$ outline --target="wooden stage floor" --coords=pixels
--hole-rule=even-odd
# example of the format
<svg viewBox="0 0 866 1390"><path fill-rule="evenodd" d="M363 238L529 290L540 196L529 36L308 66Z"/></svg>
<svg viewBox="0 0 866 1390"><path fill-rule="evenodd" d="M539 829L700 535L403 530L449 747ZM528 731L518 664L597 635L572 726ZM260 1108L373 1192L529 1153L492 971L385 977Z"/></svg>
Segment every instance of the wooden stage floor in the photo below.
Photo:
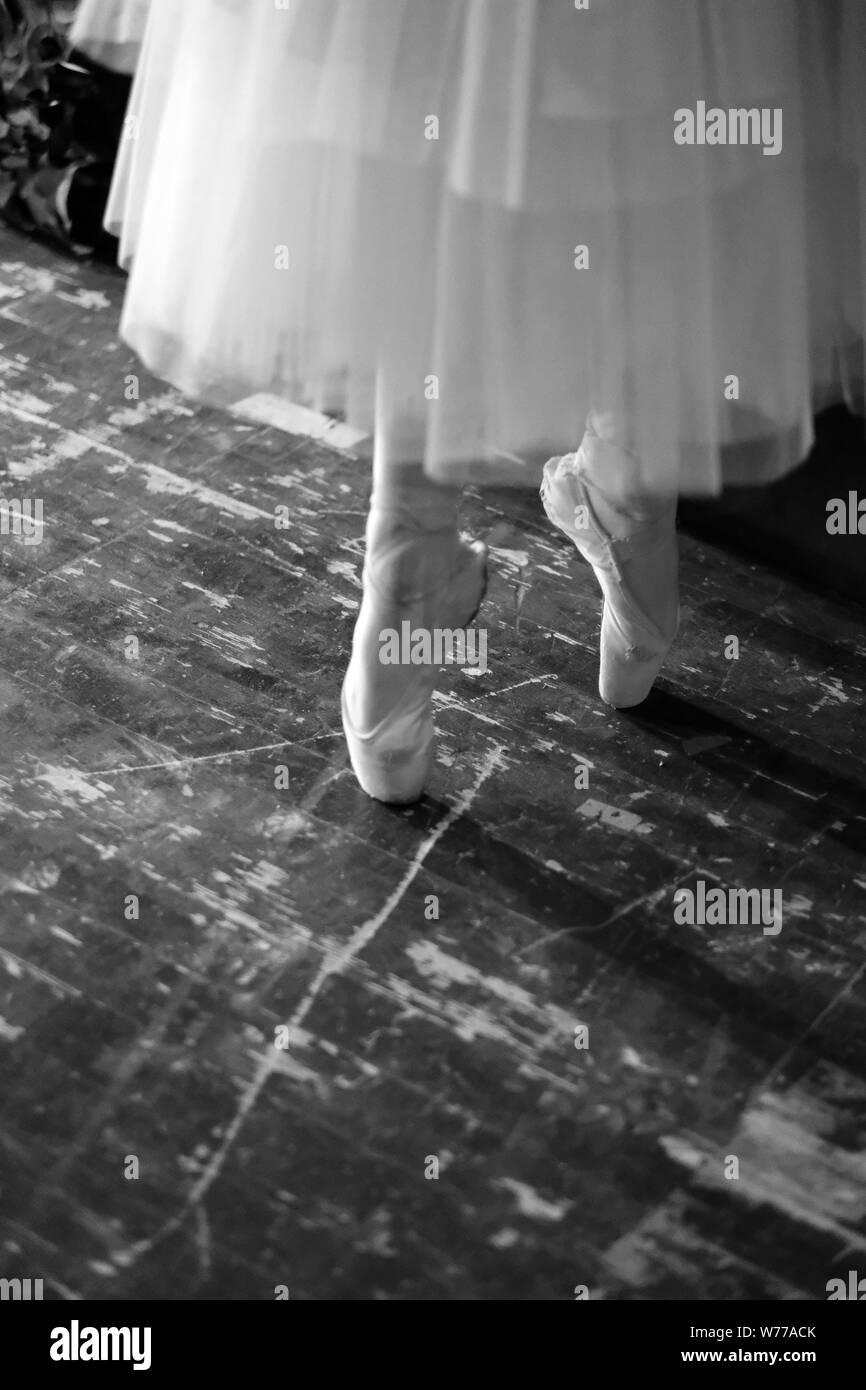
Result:
<svg viewBox="0 0 866 1390"><path fill-rule="evenodd" d="M657 693L637 716L616 715L599 704L595 681L598 598L591 576L527 492L470 496L465 524L494 545L492 586L480 620L489 632L489 674L444 673L436 701L441 753L429 798L409 811L376 806L353 785L340 735L338 691L358 602L367 469L328 443L195 406L141 372L115 334L124 281L0 232L0 497L43 500L43 543L0 539L0 800L0 1276L44 1278L46 1296L63 1299L291 1299L572 1300L582 1285L593 1299L826 1299L826 1281L866 1265L866 732L863 612L684 537L683 630ZM783 891L783 928L677 924L672 894L695 883ZM140 373L140 400L125 400L125 377ZM740 660L725 660L726 637L739 638ZM278 505L289 506L290 528L274 529Z"/></svg>

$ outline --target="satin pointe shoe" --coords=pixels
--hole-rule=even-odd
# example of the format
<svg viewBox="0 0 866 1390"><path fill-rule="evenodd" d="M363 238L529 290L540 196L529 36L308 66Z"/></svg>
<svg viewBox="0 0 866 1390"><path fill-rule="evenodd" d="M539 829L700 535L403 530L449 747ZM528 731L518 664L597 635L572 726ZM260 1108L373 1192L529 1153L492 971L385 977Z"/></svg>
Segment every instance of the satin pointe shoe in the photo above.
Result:
<svg viewBox="0 0 866 1390"><path fill-rule="evenodd" d="M618 456L610 460L621 478L624 451L588 431L577 453L551 459L545 466L541 494L545 511L555 526L568 536L593 569L604 596L600 644L599 694L606 703L619 709L639 705L649 693L677 633L679 622L676 498L654 499L634 495L615 500L603 491L588 471L604 476L605 453L612 450Z"/></svg>
<svg viewBox="0 0 866 1390"><path fill-rule="evenodd" d="M363 575L364 599L353 639L353 651L341 693L342 722L353 772L366 795L385 803L406 804L419 800L432 769L436 745L431 703L437 668L434 664L386 666L377 674L376 691L371 701L369 662L378 659L380 633L399 629L407 619L413 630L466 629L479 611L487 585L487 548L483 543L463 541L454 529L429 532L398 524L369 544ZM369 727L358 727L356 711L366 707L368 720L372 704L388 704L389 685L393 691L393 703Z"/></svg>

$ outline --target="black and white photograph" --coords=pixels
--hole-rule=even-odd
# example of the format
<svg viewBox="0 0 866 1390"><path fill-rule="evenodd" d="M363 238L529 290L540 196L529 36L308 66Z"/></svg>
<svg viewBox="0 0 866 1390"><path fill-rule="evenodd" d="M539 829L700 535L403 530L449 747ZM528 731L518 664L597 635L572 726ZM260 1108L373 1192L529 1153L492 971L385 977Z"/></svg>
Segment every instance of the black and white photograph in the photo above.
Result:
<svg viewBox="0 0 866 1390"><path fill-rule="evenodd" d="M0 0L0 1328L20 1328L26 1366L83 1375L92 1361L167 1375L170 1305L289 1303L261 1322L282 1339L314 1302L569 1302L576 1346L605 1325L647 1374L637 1328L655 1325L667 1368L697 1362L824 1363L845 1310L791 1307L866 1300L866 0Z"/></svg>

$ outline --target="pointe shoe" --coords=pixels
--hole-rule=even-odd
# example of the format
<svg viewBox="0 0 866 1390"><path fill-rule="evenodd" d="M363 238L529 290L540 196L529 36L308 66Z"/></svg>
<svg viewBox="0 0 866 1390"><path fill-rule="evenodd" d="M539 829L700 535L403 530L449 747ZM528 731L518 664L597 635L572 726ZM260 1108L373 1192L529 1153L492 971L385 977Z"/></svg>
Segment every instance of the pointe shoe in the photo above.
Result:
<svg viewBox="0 0 866 1390"><path fill-rule="evenodd" d="M571 539L582 556L591 564L604 597L600 645L599 694L606 703L620 709L636 706L647 697L677 633L679 622L676 498L654 503L636 496L618 503L606 495L587 474L588 453L597 469L606 450L616 449L588 431L578 453L552 459L545 465L541 496L548 518Z"/></svg>
<svg viewBox="0 0 866 1390"><path fill-rule="evenodd" d="M454 531L406 534L405 528L393 539L369 551L364 570L365 599L374 605L370 631L399 630L401 622L409 618L415 628L463 629L472 624L487 588L487 547L481 542L463 542ZM361 788L372 798L389 804L408 804L419 799L432 770L435 748L435 733L431 704L437 669L431 664L401 668L404 688L396 702L372 727L362 730L354 722L349 706L358 705L364 674L354 648L341 693L342 722L352 767Z"/></svg>

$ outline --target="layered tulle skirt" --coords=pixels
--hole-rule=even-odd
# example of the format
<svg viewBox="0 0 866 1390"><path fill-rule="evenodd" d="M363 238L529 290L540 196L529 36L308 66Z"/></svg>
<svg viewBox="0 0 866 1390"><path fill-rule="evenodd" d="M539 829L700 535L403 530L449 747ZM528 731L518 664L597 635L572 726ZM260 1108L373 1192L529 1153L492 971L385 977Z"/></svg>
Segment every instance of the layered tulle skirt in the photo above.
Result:
<svg viewBox="0 0 866 1390"><path fill-rule="evenodd" d="M128 74L133 73L139 56L151 0L80 0L70 35L72 45L113 71Z"/></svg>
<svg viewBox="0 0 866 1390"><path fill-rule="evenodd" d="M814 410L834 401L863 402L866 284L866 7L861 0L595 0L582 10L571 0L153 0L107 217L131 272L121 332L155 373L195 396L225 404L264 391L341 416L367 432L389 414L409 422L429 473L456 481L502 456L531 462L576 447L592 407L626 416L650 487L705 494L729 481L762 482L795 466L809 451Z"/></svg>

